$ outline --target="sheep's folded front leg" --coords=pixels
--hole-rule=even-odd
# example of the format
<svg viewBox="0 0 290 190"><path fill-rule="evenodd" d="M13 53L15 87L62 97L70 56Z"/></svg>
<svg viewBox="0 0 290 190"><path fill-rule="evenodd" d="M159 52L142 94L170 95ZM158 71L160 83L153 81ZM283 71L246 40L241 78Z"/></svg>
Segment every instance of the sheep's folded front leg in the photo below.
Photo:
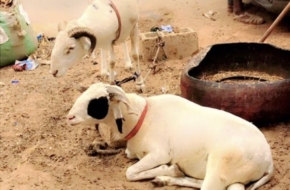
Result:
<svg viewBox="0 0 290 190"><path fill-rule="evenodd" d="M150 153L148 154L135 164L129 167L126 172L126 176L128 180L133 181L155 178L157 176L167 176L178 177L182 177L185 175L180 171L178 166L174 164L170 166L164 164L171 162L170 161L170 157L169 159L168 154L160 155L160 152L156 153Z"/></svg>
<svg viewBox="0 0 290 190"><path fill-rule="evenodd" d="M236 183L229 185L227 188L227 190L245 190L245 185L244 185L240 183Z"/></svg>
<svg viewBox="0 0 290 190"><path fill-rule="evenodd" d="M98 136L99 135L100 135L102 140L99 139L101 138L96 138L93 142L88 145L89 146L84 147L85 152L90 156L101 155L108 155L117 154L121 152L126 145L127 141L117 135L113 135L113 131L107 126L103 124L96 124L95 127Z"/></svg>
<svg viewBox="0 0 290 190"><path fill-rule="evenodd" d="M199 188L199 190L202 186L202 184L203 180L191 178L192 177L180 177L162 176L158 176L151 182L156 186L160 186L158 187L165 186L174 186L172 185L188 187ZM236 189L232 189L230 190L234 190Z"/></svg>
<svg viewBox="0 0 290 190"><path fill-rule="evenodd" d="M108 144L106 142L94 141L93 143L88 146L84 149L87 155L91 156L102 155L108 155L117 154L121 152L123 150L121 149L114 149L110 148Z"/></svg>

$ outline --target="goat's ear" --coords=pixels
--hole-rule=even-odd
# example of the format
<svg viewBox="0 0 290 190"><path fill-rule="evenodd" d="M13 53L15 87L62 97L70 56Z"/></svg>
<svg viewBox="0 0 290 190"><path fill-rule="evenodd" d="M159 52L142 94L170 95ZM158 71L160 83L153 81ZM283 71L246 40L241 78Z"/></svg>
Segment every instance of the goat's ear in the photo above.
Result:
<svg viewBox="0 0 290 190"><path fill-rule="evenodd" d="M104 119L107 116L109 108L109 105L107 97L101 97L97 99L93 99L89 102L87 110L88 114L89 115L94 118L100 120L100 119Z"/></svg>

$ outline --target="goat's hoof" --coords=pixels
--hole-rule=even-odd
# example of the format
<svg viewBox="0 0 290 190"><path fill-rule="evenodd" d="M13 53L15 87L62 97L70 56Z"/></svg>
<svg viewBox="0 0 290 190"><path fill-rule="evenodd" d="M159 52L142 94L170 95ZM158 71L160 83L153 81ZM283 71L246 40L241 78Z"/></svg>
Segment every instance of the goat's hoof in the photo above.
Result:
<svg viewBox="0 0 290 190"><path fill-rule="evenodd" d="M136 84L136 90L140 93L145 93L146 88L145 90L145 84L144 83L142 84Z"/></svg>
<svg viewBox="0 0 290 190"><path fill-rule="evenodd" d="M102 77L100 78L105 78L106 79L110 77L110 73L108 72L101 72L100 76Z"/></svg>
<svg viewBox="0 0 290 190"><path fill-rule="evenodd" d="M114 81L110 81L110 85L116 85L116 82Z"/></svg>
<svg viewBox="0 0 290 190"><path fill-rule="evenodd" d="M125 68L126 71L132 71L133 70L133 66L131 65L126 65Z"/></svg>

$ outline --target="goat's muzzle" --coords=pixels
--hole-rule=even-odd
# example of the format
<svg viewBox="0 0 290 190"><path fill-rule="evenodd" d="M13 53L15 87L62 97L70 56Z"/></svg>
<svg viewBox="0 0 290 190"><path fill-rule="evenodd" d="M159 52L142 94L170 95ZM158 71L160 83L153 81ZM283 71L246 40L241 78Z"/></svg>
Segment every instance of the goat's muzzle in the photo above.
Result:
<svg viewBox="0 0 290 190"><path fill-rule="evenodd" d="M52 74L55 78L58 72L58 70L55 70Z"/></svg>
<svg viewBox="0 0 290 190"><path fill-rule="evenodd" d="M68 120L72 120L75 119L75 116L68 116L67 118Z"/></svg>

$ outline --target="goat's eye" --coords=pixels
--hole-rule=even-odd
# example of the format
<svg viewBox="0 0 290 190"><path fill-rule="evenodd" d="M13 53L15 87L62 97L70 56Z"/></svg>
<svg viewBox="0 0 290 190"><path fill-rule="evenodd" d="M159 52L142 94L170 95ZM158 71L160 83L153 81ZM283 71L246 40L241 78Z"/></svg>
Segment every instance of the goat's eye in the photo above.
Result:
<svg viewBox="0 0 290 190"><path fill-rule="evenodd" d="M69 47L66 52L66 54L68 54L73 50L74 50L75 47Z"/></svg>

